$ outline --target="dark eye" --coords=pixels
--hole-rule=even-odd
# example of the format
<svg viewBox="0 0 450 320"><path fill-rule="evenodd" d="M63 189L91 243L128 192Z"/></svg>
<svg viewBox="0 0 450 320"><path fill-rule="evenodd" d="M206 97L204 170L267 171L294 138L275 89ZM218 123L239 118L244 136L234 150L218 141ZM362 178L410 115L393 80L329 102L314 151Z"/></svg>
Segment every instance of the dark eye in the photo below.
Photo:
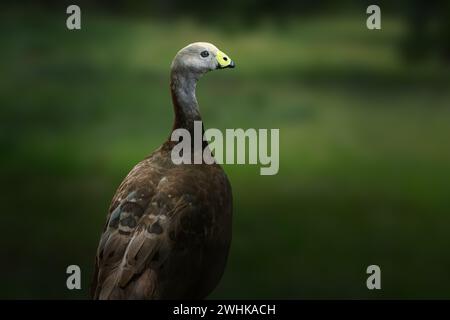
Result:
<svg viewBox="0 0 450 320"><path fill-rule="evenodd" d="M205 58L209 56L209 52L205 50L206 51L202 51L201 54L202 57Z"/></svg>

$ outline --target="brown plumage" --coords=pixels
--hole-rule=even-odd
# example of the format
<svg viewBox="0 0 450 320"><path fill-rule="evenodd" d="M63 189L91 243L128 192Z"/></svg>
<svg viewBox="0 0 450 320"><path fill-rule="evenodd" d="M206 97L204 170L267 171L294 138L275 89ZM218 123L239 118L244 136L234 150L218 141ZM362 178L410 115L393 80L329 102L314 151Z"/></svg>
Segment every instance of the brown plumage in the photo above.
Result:
<svg viewBox="0 0 450 320"><path fill-rule="evenodd" d="M174 165L171 159L171 151L176 143L168 140L163 145L134 167L121 184L112 200L107 220L97 251L92 292L94 299L200 299L206 297L216 286L224 271L231 239L232 197L230 184L222 168L216 164L188 164ZM172 63L171 76L171 91L175 114L174 129L183 128L193 132L193 122L201 119L195 94L195 84L205 72L219 68L234 67L234 63L214 46L207 43L194 43L180 50Z"/></svg>

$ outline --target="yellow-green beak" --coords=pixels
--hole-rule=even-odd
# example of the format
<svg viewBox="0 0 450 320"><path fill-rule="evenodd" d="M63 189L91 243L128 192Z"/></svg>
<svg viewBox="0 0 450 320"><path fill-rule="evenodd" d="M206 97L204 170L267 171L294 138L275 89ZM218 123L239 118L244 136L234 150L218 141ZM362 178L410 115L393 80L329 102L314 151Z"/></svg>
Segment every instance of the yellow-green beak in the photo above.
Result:
<svg viewBox="0 0 450 320"><path fill-rule="evenodd" d="M218 68L233 68L235 67L235 63L232 61L230 57L223 52L219 50L216 55L216 57L218 64Z"/></svg>

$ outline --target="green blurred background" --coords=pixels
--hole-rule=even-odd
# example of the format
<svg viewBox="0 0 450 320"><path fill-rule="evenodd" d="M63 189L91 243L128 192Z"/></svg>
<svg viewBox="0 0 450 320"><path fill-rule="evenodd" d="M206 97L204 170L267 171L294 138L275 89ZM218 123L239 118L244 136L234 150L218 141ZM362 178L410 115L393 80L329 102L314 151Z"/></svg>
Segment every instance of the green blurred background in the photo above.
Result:
<svg viewBox="0 0 450 320"><path fill-rule="evenodd" d="M366 1L230 1L224 2L136 1L72 1L82 8L82 31L66 30L66 1L28 1L2 6L0 13L0 110L1 230L0 298L87 298L97 244L112 195L127 172L168 137L173 117L168 85L169 67L175 52L192 41L207 41L216 44L236 61L237 69L210 73L199 82L197 94L206 128L280 128L280 170L277 176L259 176L259 166L225 165L234 193L234 226L232 247L226 273L211 298L450 298L450 74L449 1L418 1L378 2L382 11L382 30L369 31L366 27ZM67 291L65 267L75 263L82 268L82 290ZM366 268L375 263L382 269L382 291L366 290Z"/></svg>

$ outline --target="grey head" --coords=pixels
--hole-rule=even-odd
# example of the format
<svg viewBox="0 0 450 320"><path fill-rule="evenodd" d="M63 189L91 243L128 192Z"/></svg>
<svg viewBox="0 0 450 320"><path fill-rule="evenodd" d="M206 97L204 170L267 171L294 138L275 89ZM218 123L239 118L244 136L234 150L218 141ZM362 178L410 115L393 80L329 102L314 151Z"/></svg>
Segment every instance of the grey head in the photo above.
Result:
<svg viewBox="0 0 450 320"><path fill-rule="evenodd" d="M203 42L197 42L188 45L179 51L176 55L172 63L172 71L181 72L186 74L189 73L200 76L210 71L217 69L230 68L234 68L235 65L231 58L211 43Z"/></svg>
<svg viewBox="0 0 450 320"><path fill-rule="evenodd" d="M218 69L231 68L236 66L229 56L222 52L215 46L206 42L197 42L188 45L179 51L176 55L172 63L171 70L171 91L175 114L175 119L173 129L182 128L192 131L194 122L201 120L199 108L195 93L197 82L201 76L210 71Z"/></svg>

